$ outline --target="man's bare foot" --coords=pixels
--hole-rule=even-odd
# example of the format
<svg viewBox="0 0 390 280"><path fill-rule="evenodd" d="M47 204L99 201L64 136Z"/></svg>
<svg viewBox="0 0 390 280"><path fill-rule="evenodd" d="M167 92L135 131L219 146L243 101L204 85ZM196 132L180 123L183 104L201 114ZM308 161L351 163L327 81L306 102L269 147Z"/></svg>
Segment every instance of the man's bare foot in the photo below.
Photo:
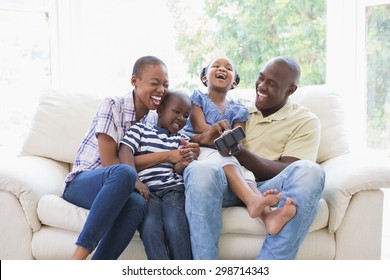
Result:
<svg viewBox="0 0 390 280"><path fill-rule="evenodd" d="M260 218L261 218L266 228L267 233L271 234L269 235L274 235L278 233L283 228L285 224L295 216L296 212L296 205L294 201L290 198L287 198L285 203L284 206L283 206L272 211L266 212L268 213L263 213Z"/></svg>
<svg viewBox="0 0 390 280"><path fill-rule="evenodd" d="M251 202L247 204L247 207L250 217L255 218L259 217L262 213L265 208L265 207L274 205L278 203L283 196L283 192L277 193L277 189L270 189L263 193L263 196L256 196Z"/></svg>

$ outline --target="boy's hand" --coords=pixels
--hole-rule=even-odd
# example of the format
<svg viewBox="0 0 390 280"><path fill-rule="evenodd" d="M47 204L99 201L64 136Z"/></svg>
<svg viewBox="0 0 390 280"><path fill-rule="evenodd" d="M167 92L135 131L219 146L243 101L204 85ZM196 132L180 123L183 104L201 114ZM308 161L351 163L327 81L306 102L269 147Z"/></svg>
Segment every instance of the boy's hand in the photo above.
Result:
<svg viewBox="0 0 390 280"><path fill-rule="evenodd" d="M169 152L168 156L168 160L169 162L174 164L182 160L182 156L181 153L180 148L178 149L169 151L168 154Z"/></svg>
<svg viewBox="0 0 390 280"><path fill-rule="evenodd" d="M196 160L199 155L200 151L199 144L197 143L189 142L182 138L180 140L182 144L183 145L179 147L180 152L183 157L190 151L194 154Z"/></svg>

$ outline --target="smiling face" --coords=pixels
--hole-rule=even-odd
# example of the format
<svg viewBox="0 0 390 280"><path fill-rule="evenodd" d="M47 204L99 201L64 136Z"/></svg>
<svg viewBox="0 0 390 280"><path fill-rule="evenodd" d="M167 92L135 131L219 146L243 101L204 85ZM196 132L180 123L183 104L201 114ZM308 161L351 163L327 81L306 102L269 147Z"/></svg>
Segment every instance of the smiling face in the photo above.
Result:
<svg viewBox="0 0 390 280"><path fill-rule="evenodd" d="M211 62L207 68L205 76L202 77L202 82L206 83L210 90L219 89L223 89L225 92L236 86L237 84L235 80L236 78L236 70L234 65L228 58L220 57Z"/></svg>
<svg viewBox="0 0 390 280"><path fill-rule="evenodd" d="M258 110L262 112L263 116L266 117L276 112L286 104L289 96L297 89L296 83L299 78L299 72L283 60L277 59L269 62L260 73L255 83L256 89L256 100L255 104Z"/></svg>
<svg viewBox="0 0 390 280"><path fill-rule="evenodd" d="M136 96L136 107L138 102L143 108L149 110L153 110L157 109L160 105L164 96L167 92L169 86L168 73L166 67L162 64L157 64L153 65L147 65L140 76L132 75L131 82L134 87L134 92Z"/></svg>
<svg viewBox="0 0 390 280"><path fill-rule="evenodd" d="M186 93L176 92L169 92L161 105L157 110L159 116L158 121L158 126L162 128L166 129L171 133L175 133L182 129L185 125L190 114L191 108L191 101L189 97Z"/></svg>

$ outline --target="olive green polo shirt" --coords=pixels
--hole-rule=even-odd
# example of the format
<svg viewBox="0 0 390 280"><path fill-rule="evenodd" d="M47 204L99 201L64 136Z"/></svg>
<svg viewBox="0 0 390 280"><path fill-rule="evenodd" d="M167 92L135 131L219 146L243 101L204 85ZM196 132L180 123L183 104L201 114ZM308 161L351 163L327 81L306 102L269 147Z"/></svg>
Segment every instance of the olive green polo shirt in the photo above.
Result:
<svg viewBox="0 0 390 280"><path fill-rule="evenodd" d="M282 157L292 157L314 161L316 160L320 139L320 122L318 118L306 108L290 101L286 105L276 112L268 117L264 118L262 114L255 106L249 109L249 117L245 128L246 137L243 142L244 146L250 151L259 156L271 160L278 160Z"/></svg>

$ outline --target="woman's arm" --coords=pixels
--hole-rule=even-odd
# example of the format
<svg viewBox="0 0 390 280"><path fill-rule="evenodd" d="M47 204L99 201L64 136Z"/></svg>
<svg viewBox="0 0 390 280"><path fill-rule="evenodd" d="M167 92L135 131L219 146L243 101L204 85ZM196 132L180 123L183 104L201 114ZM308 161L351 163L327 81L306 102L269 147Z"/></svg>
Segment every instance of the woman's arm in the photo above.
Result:
<svg viewBox="0 0 390 280"><path fill-rule="evenodd" d="M134 157L132 149L128 146L120 143L119 156L120 163L129 165L130 166L136 170ZM149 189L145 184L141 182L138 176L137 175L137 180L135 184L135 188L146 200L150 200L149 199L150 192Z"/></svg>
<svg viewBox="0 0 390 280"><path fill-rule="evenodd" d="M98 148L101 159L102 165L104 167L115 164L119 164L120 162L118 155L117 148L117 144L115 140L110 136L106 134L102 133L97 134L98 142Z"/></svg>

